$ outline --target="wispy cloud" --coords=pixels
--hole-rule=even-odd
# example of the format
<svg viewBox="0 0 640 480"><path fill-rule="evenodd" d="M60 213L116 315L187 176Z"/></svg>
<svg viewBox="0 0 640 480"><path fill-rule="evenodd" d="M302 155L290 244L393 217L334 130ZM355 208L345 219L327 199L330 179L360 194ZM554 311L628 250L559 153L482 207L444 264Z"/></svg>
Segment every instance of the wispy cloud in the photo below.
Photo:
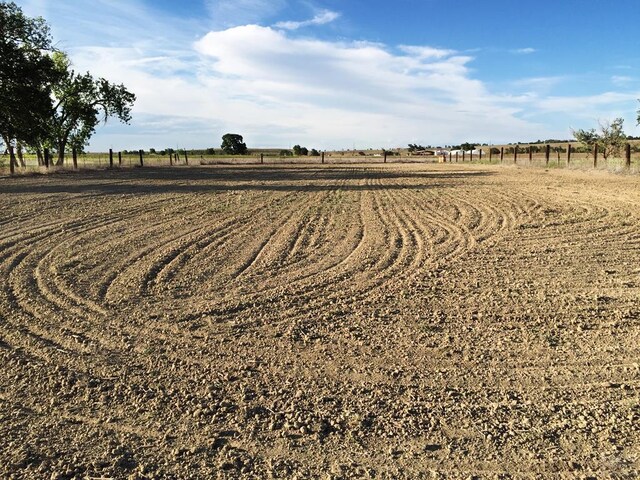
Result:
<svg viewBox="0 0 640 480"><path fill-rule="evenodd" d="M454 50L436 48L428 46L420 46L402 45L398 48L403 52L415 56L421 59L441 58L445 57L450 56L456 53Z"/></svg>
<svg viewBox="0 0 640 480"><path fill-rule="evenodd" d="M376 141L387 146L395 141L401 145L406 138L423 138L427 136L452 141L465 130L474 130L480 137L495 128L504 132L514 132L525 127L525 123L513 116L515 110L509 106L492 104L492 96L481 82L472 78L467 66L473 57L456 55L454 51L425 46L401 47L402 54L394 54L393 49L381 44L365 42L337 42L292 37L278 29L250 25L209 33L196 44L196 49L204 56L211 59L210 74L202 80L219 91L221 84L234 89L237 103L248 102L241 107L260 110L263 118L278 118L282 127L297 128L301 137L333 144Z"/></svg>
<svg viewBox="0 0 640 480"><path fill-rule="evenodd" d="M224 28L249 24L258 24L275 18L288 4L287 0L206 0L207 6L212 18L214 25L220 28Z"/></svg>
<svg viewBox="0 0 640 480"><path fill-rule="evenodd" d="M611 81L614 85L619 86L626 86L631 84L635 81L638 81L632 77L628 76L625 76L615 75L611 77Z"/></svg>
<svg viewBox="0 0 640 480"><path fill-rule="evenodd" d="M536 105L538 109L550 112L568 112L579 113L591 117L597 117L601 107L607 107L612 109L616 106L619 106L633 102L636 98L637 94L633 93L606 92L600 94L583 96L565 97L560 97L550 96L539 100Z"/></svg>
<svg viewBox="0 0 640 480"><path fill-rule="evenodd" d="M538 51L534 48L528 47L527 48L523 48L515 49L510 50L511 53L516 54L522 55L531 54L536 52Z"/></svg>
<svg viewBox="0 0 640 480"><path fill-rule="evenodd" d="M124 128L114 121L93 138L92 148L99 149L115 145L119 148L184 145L193 147L216 146L225 132L243 133L250 146L281 147L298 143L319 148L340 148L354 145L392 147L410 143L457 143L466 138L510 141L527 139L531 135L542 138L558 137L572 122L577 125L585 119L614 118L626 107L627 125L635 125L635 110L640 91L633 92L625 70L608 84L612 92L578 96L570 87L576 78L562 75L503 81L500 85L485 83L474 50L457 51L432 45L397 45L380 42L320 39L307 32L301 38L299 28L335 22L337 13L324 10L308 21L284 22L283 12L291 0L220 0L208 2L214 27L189 19L176 18L155 10L151 3L135 0L124 2L96 0L89 13L82 0L59 2L28 0L33 13L61 20L54 24L54 36L65 39L76 68L124 84L137 95L133 124ZM81 29L64 29L71 17ZM497 53L508 56L508 50L500 49ZM144 18L144 28L139 28L140 18Z"/></svg>
<svg viewBox="0 0 640 480"><path fill-rule="evenodd" d="M333 22L340 17L340 13L328 10L324 10L316 15L311 19L303 21L282 21L275 24L274 27L289 30L296 30L305 27L323 25Z"/></svg>

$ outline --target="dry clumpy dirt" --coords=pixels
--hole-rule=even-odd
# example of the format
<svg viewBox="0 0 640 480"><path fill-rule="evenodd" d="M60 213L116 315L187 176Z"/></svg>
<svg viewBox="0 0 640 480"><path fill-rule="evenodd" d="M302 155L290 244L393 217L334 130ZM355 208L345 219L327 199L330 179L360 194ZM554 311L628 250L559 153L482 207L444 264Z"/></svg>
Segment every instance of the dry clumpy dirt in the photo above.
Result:
<svg viewBox="0 0 640 480"><path fill-rule="evenodd" d="M457 165L160 168L0 179L0 477L22 479L289 478L639 478L640 463L640 178L606 173Z"/></svg>

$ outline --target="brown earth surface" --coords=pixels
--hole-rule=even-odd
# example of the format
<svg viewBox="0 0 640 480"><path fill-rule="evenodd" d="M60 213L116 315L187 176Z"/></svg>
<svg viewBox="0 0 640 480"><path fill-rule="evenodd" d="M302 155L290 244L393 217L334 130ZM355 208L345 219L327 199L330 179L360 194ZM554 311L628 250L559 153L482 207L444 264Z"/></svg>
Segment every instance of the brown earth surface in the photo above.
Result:
<svg viewBox="0 0 640 480"><path fill-rule="evenodd" d="M7 478L575 478L639 478L640 463L640 177L607 173L461 165L150 168L0 179L0 477Z"/></svg>

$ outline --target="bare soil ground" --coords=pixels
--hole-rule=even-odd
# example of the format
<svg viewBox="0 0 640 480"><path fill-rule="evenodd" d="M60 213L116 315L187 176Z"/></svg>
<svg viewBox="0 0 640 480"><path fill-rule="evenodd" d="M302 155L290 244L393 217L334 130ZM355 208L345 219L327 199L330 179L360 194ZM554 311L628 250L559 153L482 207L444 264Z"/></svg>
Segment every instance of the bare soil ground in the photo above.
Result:
<svg viewBox="0 0 640 480"><path fill-rule="evenodd" d="M0 179L0 476L4 478L549 478L638 478L640 467L640 178L596 172L530 170L512 167L444 165L391 165L383 166L234 167L158 168Z"/></svg>

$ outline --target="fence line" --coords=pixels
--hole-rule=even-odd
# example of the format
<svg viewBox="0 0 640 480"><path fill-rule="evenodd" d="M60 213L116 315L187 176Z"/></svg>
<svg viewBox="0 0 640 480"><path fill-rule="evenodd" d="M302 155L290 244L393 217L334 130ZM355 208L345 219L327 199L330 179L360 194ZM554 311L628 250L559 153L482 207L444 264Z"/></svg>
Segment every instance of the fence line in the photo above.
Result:
<svg viewBox="0 0 640 480"><path fill-rule="evenodd" d="M38 165L37 159L32 155L23 155L27 163L27 169L67 169L70 165L73 169L84 168L113 168L155 166L222 165L291 165L314 164L347 164L362 163L366 164L405 163L477 163L506 164L506 154L512 153L512 164L524 166L612 168L630 170L633 164L636 172L640 163L640 153L634 157L631 144L627 143L624 148L622 157L604 157L603 152L596 146L589 152L578 152L569 142L566 147L553 147L556 159L552 158L552 147L546 143L541 149L540 144L530 145L515 145L508 147L488 147L469 152L461 151L449 152L443 155L398 155L386 151L381 154L367 155L347 155L340 153L321 152L318 156L279 156L262 153L248 156L201 155L197 156L191 150L191 158L186 150L165 155L147 154L142 150L136 152L118 151L117 155L118 161L116 166L113 148L106 154L79 154L74 148L71 153L71 158L65 155L65 163L62 167L54 165L48 149L43 149L43 165ZM11 174L16 171L25 171L18 164L10 165L11 147L6 154L0 155L0 172L9 169Z"/></svg>

